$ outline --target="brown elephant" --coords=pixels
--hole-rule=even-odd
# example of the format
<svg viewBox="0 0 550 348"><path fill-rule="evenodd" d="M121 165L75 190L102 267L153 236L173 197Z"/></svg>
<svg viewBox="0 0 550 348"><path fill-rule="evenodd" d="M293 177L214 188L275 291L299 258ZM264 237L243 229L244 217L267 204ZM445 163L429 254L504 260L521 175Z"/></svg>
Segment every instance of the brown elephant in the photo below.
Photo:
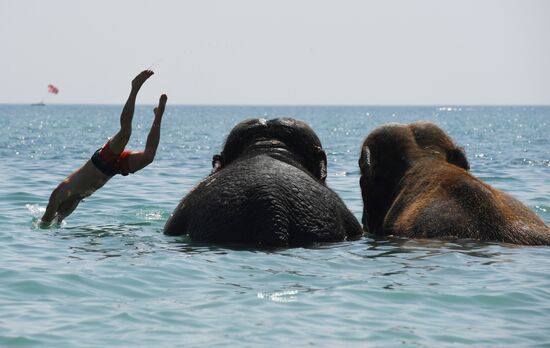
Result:
<svg viewBox="0 0 550 348"><path fill-rule="evenodd" d="M365 230L377 235L393 235L414 238L462 238L530 245L550 245L550 228L531 210L515 198L486 184L469 173L469 164L464 153L441 128L431 122L418 122L407 125L399 124L386 124L370 133L363 143L359 163L361 174L360 183L364 206L362 222Z"/></svg>

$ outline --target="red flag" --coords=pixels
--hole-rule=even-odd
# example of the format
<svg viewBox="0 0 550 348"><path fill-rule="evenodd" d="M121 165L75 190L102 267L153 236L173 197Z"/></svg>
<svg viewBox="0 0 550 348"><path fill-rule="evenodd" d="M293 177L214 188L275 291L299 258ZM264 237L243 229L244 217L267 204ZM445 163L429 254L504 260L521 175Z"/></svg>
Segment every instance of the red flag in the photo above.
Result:
<svg viewBox="0 0 550 348"><path fill-rule="evenodd" d="M54 94L58 94L59 90L57 87L51 84L49 84L48 87L48 92Z"/></svg>

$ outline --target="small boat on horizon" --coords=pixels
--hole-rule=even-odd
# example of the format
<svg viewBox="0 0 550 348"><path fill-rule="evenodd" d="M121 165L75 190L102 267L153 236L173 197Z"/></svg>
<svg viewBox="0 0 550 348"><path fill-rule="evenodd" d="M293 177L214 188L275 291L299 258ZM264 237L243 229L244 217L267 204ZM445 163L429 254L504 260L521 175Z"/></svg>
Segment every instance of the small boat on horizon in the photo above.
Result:
<svg viewBox="0 0 550 348"><path fill-rule="evenodd" d="M52 84L48 84L48 93L50 93L56 95L60 92L59 91L58 87L57 87ZM40 102L36 103L32 103L29 105L34 106L44 106L46 105L42 99Z"/></svg>

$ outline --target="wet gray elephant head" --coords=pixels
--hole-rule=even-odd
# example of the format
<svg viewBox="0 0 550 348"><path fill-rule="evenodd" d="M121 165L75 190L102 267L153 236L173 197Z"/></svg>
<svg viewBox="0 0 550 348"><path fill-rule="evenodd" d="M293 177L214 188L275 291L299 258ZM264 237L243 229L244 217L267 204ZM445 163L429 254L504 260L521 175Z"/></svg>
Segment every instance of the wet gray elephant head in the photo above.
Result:
<svg viewBox="0 0 550 348"><path fill-rule="evenodd" d="M300 165L309 173L321 182L325 183L327 172L327 160L320 141L312 128L302 121L286 117L268 120L264 119L249 119L241 122L234 127L228 136L222 152L212 157L213 174L228 165L246 153L256 151L268 152L286 157L290 153L296 160L294 165Z"/></svg>
<svg viewBox="0 0 550 348"><path fill-rule="evenodd" d="M320 141L314 131L304 122L290 118L267 119L249 119L237 124L228 135L221 153L213 156L213 172L188 193L176 208L165 226L164 233L170 235L189 235L193 240L221 243L242 243L266 246L295 246L360 238L363 232L359 223L335 192L328 188L325 182L327 174L327 160Z"/></svg>

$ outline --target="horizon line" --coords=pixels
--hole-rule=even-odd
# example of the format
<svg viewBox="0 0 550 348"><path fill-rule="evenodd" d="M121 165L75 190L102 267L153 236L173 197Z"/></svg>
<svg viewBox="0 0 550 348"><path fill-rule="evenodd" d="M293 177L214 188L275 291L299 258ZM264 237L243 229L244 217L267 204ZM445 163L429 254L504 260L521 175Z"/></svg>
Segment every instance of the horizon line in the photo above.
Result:
<svg viewBox="0 0 550 348"><path fill-rule="evenodd" d="M412 104L405 103L401 104L370 104L366 103L364 104L352 103L348 104L342 103L325 103L315 104L311 103L297 104L283 104L277 103L273 104L265 103L260 103L256 104L252 103L191 103L187 104L183 103L178 103L174 104L166 104L173 106L208 107L222 106L225 107L528 107L550 107L550 103L534 103L530 104L518 103L505 103L501 104L487 103L462 103ZM47 103L39 106L78 106L117 106L124 105L123 101L122 103ZM14 106L36 106L31 103L18 103L0 102L0 105L5 106L9 105ZM157 104L140 103L136 103L135 106L154 106Z"/></svg>

